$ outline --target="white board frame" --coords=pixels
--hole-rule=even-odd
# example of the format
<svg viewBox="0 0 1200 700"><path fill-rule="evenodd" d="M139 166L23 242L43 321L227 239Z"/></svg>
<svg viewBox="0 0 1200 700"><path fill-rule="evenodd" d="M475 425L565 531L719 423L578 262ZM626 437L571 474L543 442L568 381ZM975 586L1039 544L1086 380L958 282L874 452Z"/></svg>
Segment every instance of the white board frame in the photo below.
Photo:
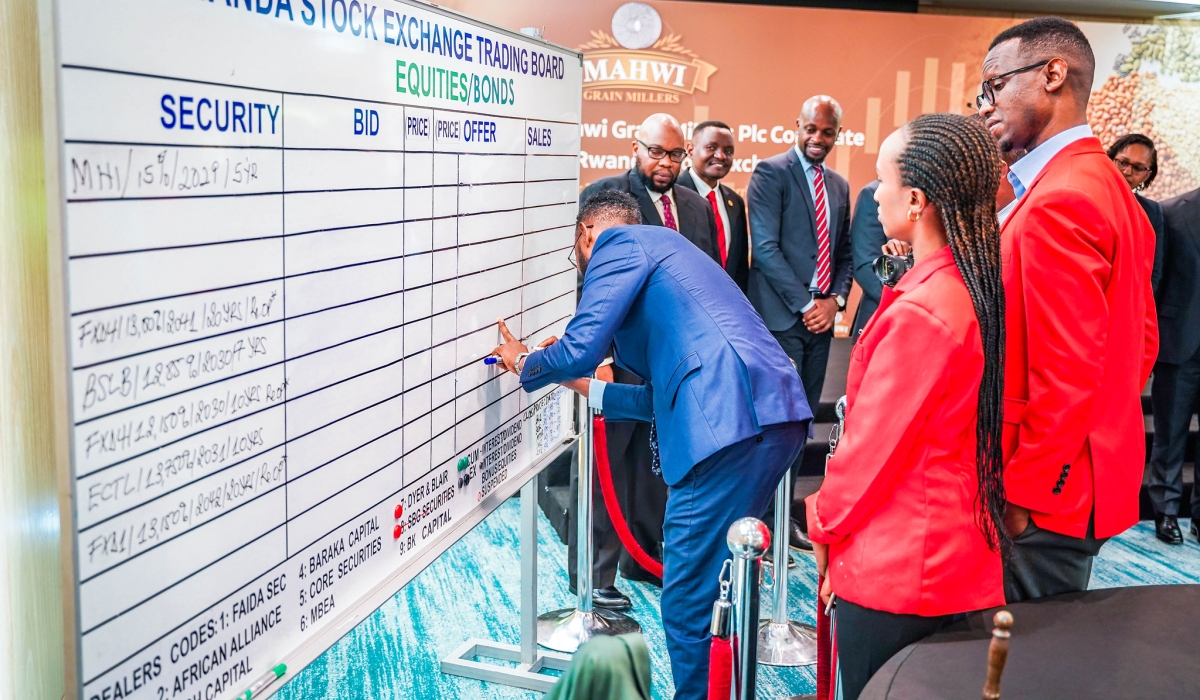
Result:
<svg viewBox="0 0 1200 700"><path fill-rule="evenodd" d="M70 359L70 314L67 304L66 200L62 178L63 126L61 85L62 53L59 44L59 16L57 0L37 0L41 75L47 237L49 250L49 297L52 352L49 362L52 377L53 429L59 489L59 530L64 638L64 698L84 698L80 630L78 560L76 548L76 507L71 376L73 369ZM484 498L468 517L457 520L437 541L430 544L336 615L333 620L300 644L286 660L289 665L287 681L325 651L442 554L557 457L577 438L573 433L538 457L516 477L508 480ZM382 0L443 16L524 42L538 41L549 49L575 56L582 67L582 52L477 20L449 9L415 0ZM271 696L284 685L280 682L268 690Z"/></svg>

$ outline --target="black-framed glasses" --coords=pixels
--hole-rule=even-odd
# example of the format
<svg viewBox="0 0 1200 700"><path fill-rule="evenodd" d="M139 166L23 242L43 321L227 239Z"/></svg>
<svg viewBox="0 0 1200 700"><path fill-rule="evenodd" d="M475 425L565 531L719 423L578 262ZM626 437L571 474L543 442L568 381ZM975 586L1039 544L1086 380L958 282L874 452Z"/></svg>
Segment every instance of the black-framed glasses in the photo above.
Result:
<svg viewBox="0 0 1200 700"><path fill-rule="evenodd" d="M682 163L688 154L684 148L669 151L659 146L652 146L638 139L637 142L645 148L651 159L656 160L660 160L666 156L669 156L671 161L675 163Z"/></svg>
<svg viewBox="0 0 1200 700"><path fill-rule="evenodd" d="M1150 171L1150 168L1137 163L1134 163L1122 157L1119 156L1113 159L1113 160L1118 169L1123 170L1130 169L1134 174L1141 175Z"/></svg>
<svg viewBox="0 0 1200 700"><path fill-rule="evenodd" d="M568 254L568 260L574 268L578 269L577 257L576 254L577 244L579 239L587 229L591 229L594 225L587 225L579 224L577 227L577 232L570 250Z"/></svg>
<svg viewBox="0 0 1200 700"><path fill-rule="evenodd" d="M1004 86L994 86L995 82L1014 75L1039 68L1048 65L1052 59L1050 59L1012 70L985 80L981 84L982 94L976 97L976 108L981 109L985 103L995 105L995 92Z"/></svg>

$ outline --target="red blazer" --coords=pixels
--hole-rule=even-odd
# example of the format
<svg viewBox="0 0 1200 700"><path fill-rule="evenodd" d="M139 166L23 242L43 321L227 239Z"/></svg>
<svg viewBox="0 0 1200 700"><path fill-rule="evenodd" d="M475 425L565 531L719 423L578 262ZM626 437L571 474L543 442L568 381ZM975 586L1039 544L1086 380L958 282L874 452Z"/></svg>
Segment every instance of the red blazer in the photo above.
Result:
<svg viewBox="0 0 1200 700"><path fill-rule="evenodd" d="M1029 187L1001 229L1002 265L1006 295L1005 481L1008 501L1030 509L1038 527L1074 537L1084 537L1094 509L1096 537L1111 537L1137 523L1139 491L1145 464L1145 434L1140 395L1158 351L1157 322L1151 283L1155 235L1139 204L1094 137L1069 144L1052 159Z"/></svg>
<svg viewBox="0 0 1200 700"><path fill-rule="evenodd" d="M865 607L895 613L931 616L964 612L1004 604L1000 554L990 550L975 521L977 394L983 371L983 352L975 310L948 246L916 264L892 291L885 288L880 306L854 347L848 372L846 430L830 463L821 490L806 500L810 539L829 545L829 574L835 594Z"/></svg>

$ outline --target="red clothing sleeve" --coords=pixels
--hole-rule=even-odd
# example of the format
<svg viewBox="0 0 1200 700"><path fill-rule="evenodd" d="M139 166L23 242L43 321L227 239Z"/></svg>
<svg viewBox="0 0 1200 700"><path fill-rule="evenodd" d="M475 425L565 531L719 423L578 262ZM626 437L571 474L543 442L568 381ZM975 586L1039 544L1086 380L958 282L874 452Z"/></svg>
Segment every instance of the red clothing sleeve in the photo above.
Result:
<svg viewBox="0 0 1200 700"><path fill-rule="evenodd" d="M952 361L961 344L941 321L919 306L901 299L893 304L886 315L879 317L871 335L880 339L868 361L856 396L846 415L846 431L836 449L820 491L806 500L810 539L827 545L849 537L891 494L894 484L905 475L906 456L914 447L910 436L917 434L936 409L945 390L945 381L951 381Z"/></svg>
<svg viewBox="0 0 1200 700"><path fill-rule="evenodd" d="M1045 198L1026 220L1026 228L1019 241L1023 299L1027 325L1028 400L1021 422L1018 446L1004 469L1008 501L1040 513L1057 513L1062 502L1052 492L1064 466L1074 461L1087 437L1093 406L1104 371L1110 311L1104 293L1112 271L1114 236L1100 217L1087 216L1101 208L1082 190L1064 188Z"/></svg>

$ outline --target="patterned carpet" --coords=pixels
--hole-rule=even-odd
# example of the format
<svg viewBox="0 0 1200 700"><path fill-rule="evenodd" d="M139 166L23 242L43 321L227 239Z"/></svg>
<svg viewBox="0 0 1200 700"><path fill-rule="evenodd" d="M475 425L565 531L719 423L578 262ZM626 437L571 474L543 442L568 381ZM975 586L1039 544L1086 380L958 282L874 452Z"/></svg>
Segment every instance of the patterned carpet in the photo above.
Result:
<svg viewBox="0 0 1200 700"><path fill-rule="evenodd" d="M518 642L518 500L510 499L395 596L288 683L275 696L280 700L306 700L324 698L341 700L510 699L538 698L541 694L440 674L439 659L471 636L513 643ZM1190 536L1182 547L1167 547L1154 538L1152 522L1144 522L1105 545L1093 571L1092 588L1155 584L1200 583L1200 545ZM617 585L634 599L633 616L642 624L652 656L654 699L670 700L673 690L658 609L659 589L643 584L621 581ZM543 516L539 521L539 606L543 611L571 606L574 600L567 592L566 549ZM781 669L762 666L759 671L759 697L767 700L815 692L815 667ZM800 557L789 578L794 619L812 624L815 575L812 557ZM1188 530L1188 521L1180 521L1185 534ZM771 604L764 601L766 615Z"/></svg>

